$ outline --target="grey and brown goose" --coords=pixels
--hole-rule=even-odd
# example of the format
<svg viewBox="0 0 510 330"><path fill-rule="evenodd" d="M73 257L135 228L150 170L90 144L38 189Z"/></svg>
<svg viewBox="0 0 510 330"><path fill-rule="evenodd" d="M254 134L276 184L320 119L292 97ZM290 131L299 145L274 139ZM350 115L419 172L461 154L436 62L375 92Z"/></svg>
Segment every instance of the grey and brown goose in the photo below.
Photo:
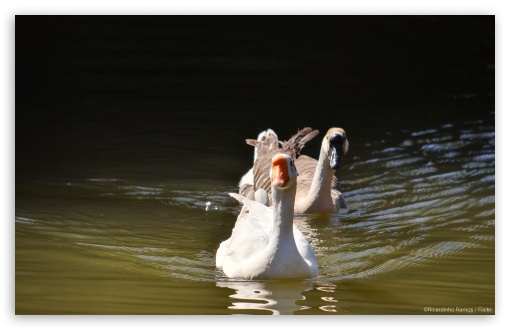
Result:
<svg viewBox="0 0 510 330"><path fill-rule="evenodd" d="M319 132L306 127L291 137L290 141L280 142L273 130L268 130L260 134L257 140L247 140L248 144L255 147L257 155L252 169L253 173L251 182L245 181L243 185L240 184L240 194L260 202L267 201L271 204L271 196L270 179L267 174L270 167L272 157L277 153L289 154L294 160L298 172L296 200L295 205L295 213L301 214L308 213L338 213L341 208L347 208L347 204L342 194L340 183L335 174L336 170L341 166L342 159L347 153L349 145L345 130L337 127L330 128L323 139L318 160L300 153L305 144L316 136Z"/></svg>

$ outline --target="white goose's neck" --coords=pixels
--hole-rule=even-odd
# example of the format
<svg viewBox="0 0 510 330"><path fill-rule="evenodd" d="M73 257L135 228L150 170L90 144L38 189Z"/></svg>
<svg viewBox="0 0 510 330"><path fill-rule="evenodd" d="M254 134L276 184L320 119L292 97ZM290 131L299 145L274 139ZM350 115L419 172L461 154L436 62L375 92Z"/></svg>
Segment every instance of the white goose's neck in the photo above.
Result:
<svg viewBox="0 0 510 330"><path fill-rule="evenodd" d="M324 200L331 199L331 183L335 172L330 166L328 156L325 150L324 151L324 144L321 148L321 153L320 153L315 172L306 200Z"/></svg>
<svg viewBox="0 0 510 330"><path fill-rule="evenodd" d="M293 185L284 190L279 190L272 187L273 209L273 224L269 244L277 246L283 242L283 241L290 240L295 244L293 233L293 226L294 206L296 190L296 185L294 182Z"/></svg>

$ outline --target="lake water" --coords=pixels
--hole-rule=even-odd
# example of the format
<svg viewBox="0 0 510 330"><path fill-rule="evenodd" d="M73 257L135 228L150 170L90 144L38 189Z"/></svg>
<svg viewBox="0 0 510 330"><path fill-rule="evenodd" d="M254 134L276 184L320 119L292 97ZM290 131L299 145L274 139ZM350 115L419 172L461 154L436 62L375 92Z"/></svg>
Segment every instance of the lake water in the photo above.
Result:
<svg viewBox="0 0 510 330"><path fill-rule="evenodd" d="M453 49L446 47L458 31L419 17L446 40L423 39L429 44L406 44L412 53L422 47L430 52L410 61L417 71L407 74L406 68L394 68L395 76L381 80L379 75L391 69L372 70L372 55L359 55L366 68L356 61L354 36L348 34L342 46L321 46L323 39L306 38L306 47L277 29L281 24L262 27L259 35L236 19L233 30L206 21L113 19L28 21L16 19L16 121L15 254L15 314L166 314L177 315L274 314L336 315L341 314L495 314L495 128L493 35L483 19L467 24L479 34L465 36L457 33ZM215 266L215 254L220 242L229 237L240 208L227 193L237 191L237 182L250 167L254 151L244 142L270 126L284 141L304 125L319 129L320 134L302 152L317 158L320 141L330 126L344 127L350 142L349 152L337 174L350 208L337 215L299 215L294 219L316 251L320 276L314 279L251 281L226 278ZM359 22L357 32L366 37L370 28L379 27L389 30L408 24L428 36L410 18ZM324 61L341 55L356 67L342 66L345 77L328 70ZM465 49L479 52L461 59L458 67L451 68L456 52ZM384 55L393 54L396 41L390 41L389 49L376 45ZM463 67L474 67L469 85ZM413 88L398 78L417 79ZM447 75L427 73L427 65ZM389 66L398 64L401 54L389 60ZM329 19L325 24L333 27L336 21ZM305 48L311 51L293 56Z"/></svg>

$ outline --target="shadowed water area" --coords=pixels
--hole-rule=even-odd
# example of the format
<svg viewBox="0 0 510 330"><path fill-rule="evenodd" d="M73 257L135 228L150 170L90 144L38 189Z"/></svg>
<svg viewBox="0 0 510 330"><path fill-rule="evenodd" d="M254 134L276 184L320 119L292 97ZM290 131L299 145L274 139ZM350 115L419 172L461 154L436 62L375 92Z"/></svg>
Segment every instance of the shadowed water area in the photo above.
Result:
<svg viewBox="0 0 510 330"><path fill-rule="evenodd" d="M15 286L15 314L495 314L495 151L494 58L494 16L431 17L427 16L223 17L40 17L16 16L16 43ZM214 266L217 246L230 235L241 207L229 196L253 161L253 149L244 142L270 126L283 141L306 125L321 131L302 152L317 159L322 138L330 126L345 128L351 146L337 174L350 208L337 215L298 215L295 221L315 249L320 275L316 279L251 281L227 278Z"/></svg>

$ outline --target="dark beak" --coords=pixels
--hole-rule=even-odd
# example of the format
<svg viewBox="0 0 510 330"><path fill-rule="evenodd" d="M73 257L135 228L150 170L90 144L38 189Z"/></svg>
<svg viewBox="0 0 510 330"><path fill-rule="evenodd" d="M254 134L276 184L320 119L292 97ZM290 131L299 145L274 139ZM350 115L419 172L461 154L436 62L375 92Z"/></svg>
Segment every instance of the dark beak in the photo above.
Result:
<svg viewBox="0 0 510 330"><path fill-rule="evenodd" d="M329 154L330 167L335 170L339 168L340 168L343 155L343 149L344 141L345 139L343 135L338 133L335 133L331 135L330 142L330 156Z"/></svg>

